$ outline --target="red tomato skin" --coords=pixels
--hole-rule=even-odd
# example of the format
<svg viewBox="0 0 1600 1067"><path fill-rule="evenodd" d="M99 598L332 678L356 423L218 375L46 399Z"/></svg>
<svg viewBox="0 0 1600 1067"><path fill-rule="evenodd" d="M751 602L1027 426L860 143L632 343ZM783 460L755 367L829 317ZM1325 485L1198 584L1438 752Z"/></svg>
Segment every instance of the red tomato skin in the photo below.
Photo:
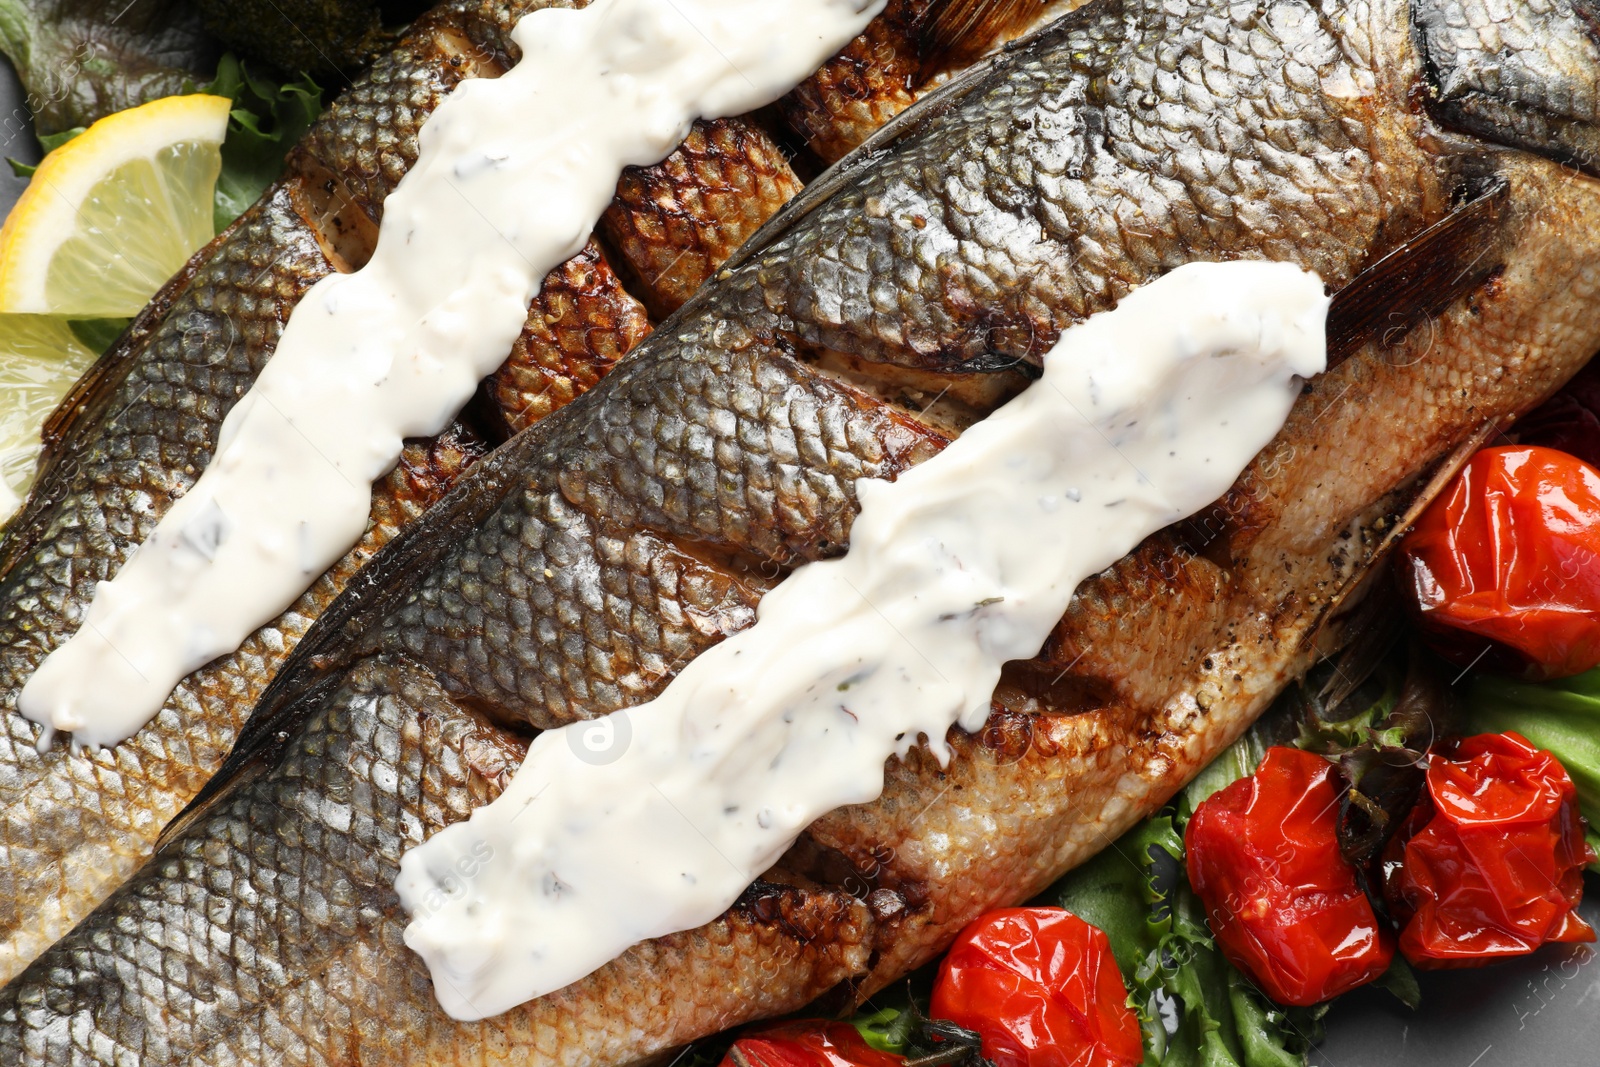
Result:
<svg viewBox="0 0 1600 1067"><path fill-rule="evenodd" d="M1340 789L1335 768L1324 758L1298 749L1273 746L1253 776L1236 781L1199 805L1185 832L1188 879L1205 907L1209 925L1224 955L1276 1002L1300 1007L1319 1003L1378 978L1388 967L1394 951L1392 934L1378 919L1351 866L1340 853L1336 834Z"/></svg>
<svg viewBox="0 0 1600 1067"><path fill-rule="evenodd" d="M743 1035L731 1046L720 1067L903 1067L904 1057L872 1048L851 1024L832 1020L814 1019L789 1022L761 1028Z"/></svg>
<svg viewBox="0 0 1600 1067"><path fill-rule="evenodd" d="M1583 897L1582 868L1594 858L1584 838L1574 784L1556 758L1513 732L1446 742L1431 753L1425 798L1408 823L1409 838L1391 849L1400 853L1400 864L1390 863L1387 889L1396 917L1404 923L1399 942L1404 956L1420 969L1480 965L1496 959L1527 954L1546 942L1592 942L1596 933L1574 910Z"/></svg>
<svg viewBox="0 0 1600 1067"><path fill-rule="evenodd" d="M1137 1019L1127 1005L1128 993L1104 932L1060 908L1012 908L987 913L961 931L942 964L932 997L931 1016L955 1022L982 1035L984 1055L1000 1067L1126 1067L1143 1062L1143 1040Z"/></svg>
<svg viewBox="0 0 1600 1067"><path fill-rule="evenodd" d="M1403 585L1429 643L1452 661L1515 671L1533 679L1565 677L1600 665L1600 471L1565 453L1536 445L1491 447L1477 452L1403 539L1396 559Z"/></svg>

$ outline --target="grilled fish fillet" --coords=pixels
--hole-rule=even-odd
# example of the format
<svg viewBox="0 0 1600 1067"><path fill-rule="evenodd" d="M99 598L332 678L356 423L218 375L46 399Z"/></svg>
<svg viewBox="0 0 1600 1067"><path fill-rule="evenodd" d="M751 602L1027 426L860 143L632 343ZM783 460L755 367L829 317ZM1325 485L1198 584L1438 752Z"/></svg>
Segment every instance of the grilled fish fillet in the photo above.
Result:
<svg viewBox="0 0 1600 1067"><path fill-rule="evenodd" d="M1340 610L1444 456L1546 398L1600 346L1600 162L1592 152L1600 51L1579 7L1452 0L1097 1L905 114L865 148L871 163L835 169L593 389L484 458L429 515L395 539L309 635L264 698L229 761L146 867L0 993L0 1063L622 1064L747 1019L864 996L933 955L979 910L1026 898L1159 804L1244 727L1338 630ZM948 768L919 753L890 765L882 799L824 817L729 913L708 927L643 944L571 987L481 1024L453 1023L436 1006L426 970L400 941L406 918L391 887L401 852L497 793L531 731L647 700L693 653L749 622L758 595L795 563L836 553L847 543L858 477L893 477L959 432L959 419L931 423L912 406L938 381L959 388L973 414L1005 393L974 388L1038 361L1063 329L1180 262L1235 257L1284 259L1318 271L1339 296L1330 330L1337 366L1307 386L1282 432L1216 507L1158 535L1085 586L1037 658L1008 667L986 731L955 735ZM1517 53L1516 78L1472 75L1484 49Z"/></svg>
<svg viewBox="0 0 1600 1067"><path fill-rule="evenodd" d="M47 431L51 446L37 488L0 543L0 980L7 979L86 914L149 855L158 833L216 770L257 698L307 629L378 547L421 513L491 443L529 425L591 387L651 328L647 305L661 315L680 303L801 186L784 153L761 122L743 117L698 125L682 149L655 167L629 169L603 226L614 252L595 242L547 278L507 363L484 387L482 404L438 440L413 442L400 469L375 491L368 537L282 617L262 629L239 650L188 677L153 723L115 751L75 752L63 741L40 753L37 727L15 713L16 693L41 660L77 628L97 582L109 578L204 469L223 418L270 358L284 323L305 289L327 273L359 266L370 252L386 197L417 158L416 133L436 105L463 79L498 75L516 58L507 34L518 18L550 0L454 0L424 17L323 115L292 155L286 178L174 279L67 400ZM962 41L991 41L1019 23L1015 0L960 1ZM936 25L943 5L934 3L920 25Z"/></svg>

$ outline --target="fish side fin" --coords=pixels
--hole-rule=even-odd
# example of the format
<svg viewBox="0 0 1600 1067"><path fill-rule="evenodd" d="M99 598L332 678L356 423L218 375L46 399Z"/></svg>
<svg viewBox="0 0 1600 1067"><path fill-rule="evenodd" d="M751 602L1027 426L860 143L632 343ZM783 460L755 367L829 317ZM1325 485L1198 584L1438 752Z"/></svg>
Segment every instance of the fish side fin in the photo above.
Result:
<svg viewBox="0 0 1600 1067"><path fill-rule="evenodd" d="M1021 29L1043 12L1051 0L934 0L913 27L923 77L966 65L979 57L1004 35Z"/></svg>
<svg viewBox="0 0 1600 1067"><path fill-rule="evenodd" d="M508 494L524 485L523 471L535 463L534 454L545 445L537 425L511 439L474 465L443 498L381 549L316 620L259 699L224 762L191 802L164 828L155 846L160 849L234 786L275 765L284 747L294 738L302 721L342 682L352 662L367 651L360 644L364 635L411 594L417 583L476 529Z"/></svg>
<svg viewBox="0 0 1600 1067"><path fill-rule="evenodd" d="M1450 452L1438 461L1426 478L1412 490L1400 489L1405 509L1391 525L1361 570L1329 595L1321 619L1313 633L1306 638L1306 644L1315 644L1321 632L1334 620L1345 621L1347 611L1360 612L1363 600L1382 577L1389 559L1399 542L1431 504L1440 496L1471 457L1504 433L1505 425L1492 419L1481 423ZM1398 610L1388 612L1397 616Z"/></svg>
<svg viewBox="0 0 1600 1067"><path fill-rule="evenodd" d="M1465 200L1442 219L1367 268L1334 296L1327 321L1328 366L1333 367L1372 340L1403 337L1411 328L1441 313L1503 268L1505 226L1510 184L1497 175L1479 184Z"/></svg>

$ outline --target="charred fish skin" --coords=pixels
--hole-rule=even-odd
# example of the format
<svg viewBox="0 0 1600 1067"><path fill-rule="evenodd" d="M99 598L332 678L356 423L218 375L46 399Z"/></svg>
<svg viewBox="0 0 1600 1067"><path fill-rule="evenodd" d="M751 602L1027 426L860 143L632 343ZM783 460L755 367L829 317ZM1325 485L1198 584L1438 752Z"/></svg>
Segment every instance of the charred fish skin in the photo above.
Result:
<svg viewBox="0 0 1600 1067"><path fill-rule="evenodd" d="M1080 6L1086 0L889 0L880 19L777 105L786 122L816 156L827 163L837 162L886 123L912 105L938 78L971 62L993 42L1004 40Z"/></svg>
<svg viewBox="0 0 1600 1067"><path fill-rule="evenodd" d="M682 146L660 164L647 168L628 168L620 182L616 199L601 219L600 230L638 280L635 290L647 296L653 314L664 318L683 304L739 246L802 188L782 148L759 125L749 119L737 118L697 122Z"/></svg>
<svg viewBox="0 0 1600 1067"><path fill-rule="evenodd" d="M630 634L699 614L707 629L671 651L741 624L748 615L623 570L584 588L569 575L594 566L596 536L658 538L738 589L740 559L781 565L838 551L854 506L842 483L901 433L904 463L936 450L939 436L796 357L795 336L925 366L972 366L973 294L994 295L1009 359L1029 358L1037 339L1162 269L1193 231L1215 255L1272 255L1318 266L1337 285L1450 210L1454 153L1485 153L1403 106L1420 70L1402 5L1160 5L1099 2L993 71L797 220L779 244L800 263L767 252L700 297L593 391L518 438L530 466L401 607L355 647L345 686L378 685L377 706L413 685L431 686L426 709L381 729L348 729L336 755L324 744L343 698L322 700L275 761L264 751L122 892L0 994L0 1047L20 1062L113 1062L95 1048L136 1047L150 1064L183 1059L149 1042L246 1059L274 1028L290 1061L477 1062L488 1046L544 1063L623 1062L775 1007L760 994L778 977L785 996L846 976L864 993L933 953L976 909L1024 897L1165 797L1235 734L1314 651L1310 639L1342 586L1359 575L1414 478L1480 423L1531 407L1600 345L1600 328L1583 312L1600 288L1600 188L1543 161L1488 152L1508 188L1501 272L1396 344L1369 344L1313 388L1214 525L1219 544L1192 545L1169 531L1086 587L1038 662L1011 672L992 732L954 740L959 756L947 771L920 756L892 766L884 799L822 819L794 852L792 866L825 881L842 865L870 887L872 903L835 942L815 926L806 951L837 949L831 969L795 966L793 942L739 957L769 979L753 983L658 942L640 947L569 990L477 1028L448 1025L432 1004L419 962L399 945L389 852L352 833L352 810L381 796L448 795L445 746L422 724L416 762L396 765L394 737L430 710L458 704L503 720L566 721L594 703L640 701L660 682L617 684L628 663L615 644L587 647L614 597L628 608ZM1034 101L1032 142L1013 139L1014 80L1060 90L1114 84L1125 110L1093 93L1056 114ZM890 292L908 264L949 273L949 288L919 285L860 326L843 313ZM314 918L339 962L293 974L306 960L276 932ZM318 752L317 767L356 769L352 781L312 780L280 798L257 793ZM272 982L236 972L197 932L210 915L227 915L228 960L251 959ZM620 987L670 1007L618 1039ZM960 115L1007 147L964 159L929 147L939 136L979 145ZM480 793L456 785L462 799L407 824L406 841L459 817ZM922 192L906 159L946 166L948 206ZM239 892L274 894L275 922L235 920ZM1079 248L1118 268L1096 287L1055 246ZM933 246L903 239L880 206L907 194L906 230L943 235ZM1029 286L1014 263L1058 263L1059 293ZM278 892L272 870L317 871L327 889ZM1241 123L1185 115L1193 100L1226 101ZM144 959L165 978L147 993L129 962ZM272 865L244 878L232 857L268 854ZM1362 442L1357 461L1322 446L1328 439ZM980 167L995 159L1024 171L983 178ZM1114 236L1121 246L1071 243L1084 232ZM179 902L162 918L136 908L155 900ZM729 945L724 924L697 935ZM305 975L338 974L336 990Z"/></svg>
<svg viewBox="0 0 1600 1067"><path fill-rule="evenodd" d="M530 426L593 387L608 372L652 330L646 307L625 288L598 243L593 238L584 249L546 277L532 306L522 332L505 364L484 383L485 408L503 426L507 437Z"/></svg>

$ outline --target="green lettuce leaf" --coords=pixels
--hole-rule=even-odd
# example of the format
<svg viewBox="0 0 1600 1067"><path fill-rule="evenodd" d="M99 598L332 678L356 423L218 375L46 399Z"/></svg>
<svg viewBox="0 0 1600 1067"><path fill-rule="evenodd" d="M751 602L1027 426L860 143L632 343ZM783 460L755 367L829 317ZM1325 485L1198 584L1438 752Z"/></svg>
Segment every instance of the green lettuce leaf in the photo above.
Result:
<svg viewBox="0 0 1600 1067"><path fill-rule="evenodd" d="M47 154L83 133L88 128L80 126L54 134L39 135L37 138L43 150ZM38 168L37 164L28 164L8 157L6 161L16 176L31 178Z"/></svg>
<svg viewBox="0 0 1600 1067"><path fill-rule="evenodd" d="M1338 759L1345 745L1353 751L1370 747L1394 715L1400 686L1385 681L1366 690L1372 706L1308 730L1293 692L1203 770L1163 811L1142 823L1057 883L1040 900L1064 907L1105 931L1130 989L1130 1004L1140 1016L1146 1040L1145 1067L1304 1067L1309 1050L1321 1037L1326 1006L1287 1009L1272 1002L1223 957L1211 936L1201 902L1188 883L1183 864L1185 827L1199 805L1212 794L1256 770L1268 747L1294 737ZM1415 976L1399 959L1379 983L1412 1008L1420 1001Z"/></svg>
<svg viewBox="0 0 1600 1067"><path fill-rule="evenodd" d="M201 90L234 100L227 136L222 149L222 169L217 182L214 213L216 230L220 232L260 197L267 187L283 173L285 156L318 117L322 107L322 89L306 74L280 84L264 77L230 54L221 59L215 79Z"/></svg>
<svg viewBox="0 0 1600 1067"><path fill-rule="evenodd" d="M286 156L314 122L322 110L322 89L306 74L280 84L255 72L230 53L220 60L213 81L197 87L191 81L181 88L186 92L203 92L230 98L234 102L222 151L222 164L214 196L214 227L220 233L261 196L265 189L283 173ZM83 126L39 136L39 142L47 153L84 132ZM7 159L15 175L30 178L38 166Z"/></svg>
<svg viewBox="0 0 1600 1067"><path fill-rule="evenodd" d="M96 353L104 353L120 336L132 320L127 318L72 320L69 325L77 339Z"/></svg>

